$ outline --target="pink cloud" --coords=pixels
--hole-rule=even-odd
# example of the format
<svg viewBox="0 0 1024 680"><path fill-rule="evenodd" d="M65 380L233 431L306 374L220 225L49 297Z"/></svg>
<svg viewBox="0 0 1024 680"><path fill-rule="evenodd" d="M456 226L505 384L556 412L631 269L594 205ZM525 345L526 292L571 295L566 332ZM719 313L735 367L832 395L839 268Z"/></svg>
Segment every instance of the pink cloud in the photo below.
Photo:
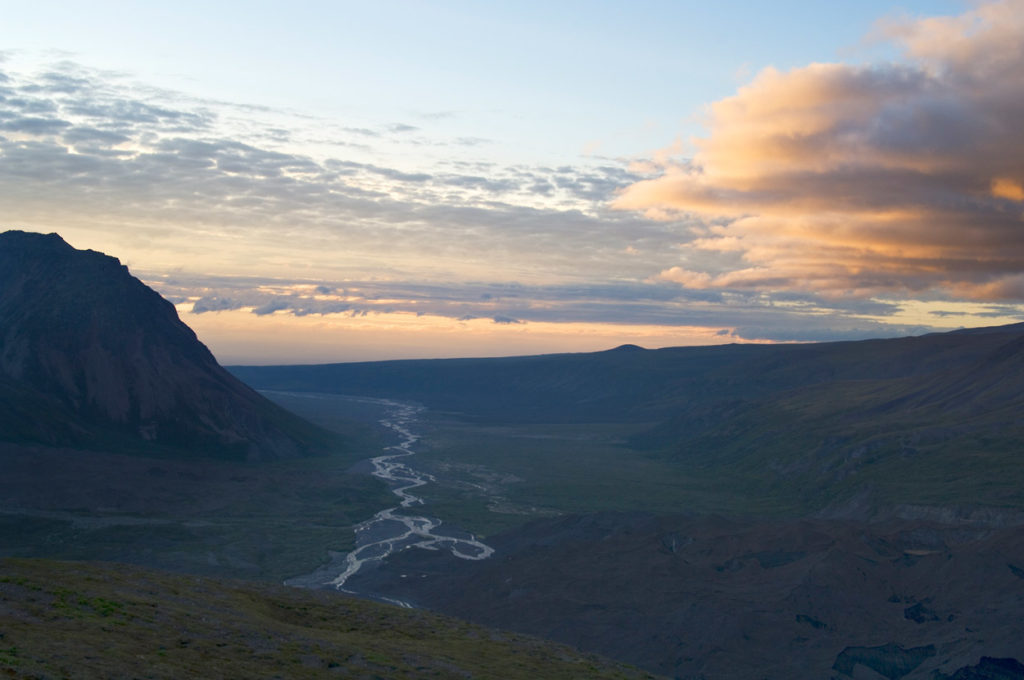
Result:
<svg viewBox="0 0 1024 680"><path fill-rule="evenodd" d="M960 16L882 23L878 32L904 50L902 62L871 65L815 64L785 72L767 68L734 95L712 105L707 136L690 141L696 152L688 162L664 163L660 176L631 185L618 196L614 206L664 219L687 215L726 223L691 245L687 260L692 268L700 251L740 252L744 263L733 271L712 273L670 268L660 277L694 287L720 286L811 291L834 296L864 296L928 291L976 299L1024 299L1019 273L1024 266L1024 0L1007 0L980 5Z"/></svg>

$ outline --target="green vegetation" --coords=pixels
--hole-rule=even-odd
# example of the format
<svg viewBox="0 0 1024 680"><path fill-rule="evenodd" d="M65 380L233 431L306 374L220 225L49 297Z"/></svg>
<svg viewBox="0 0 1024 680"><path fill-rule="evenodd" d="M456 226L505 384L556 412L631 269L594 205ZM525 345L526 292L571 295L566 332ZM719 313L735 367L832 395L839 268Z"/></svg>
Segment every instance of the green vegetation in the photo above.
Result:
<svg viewBox="0 0 1024 680"><path fill-rule="evenodd" d="M438 616L354 599L335 593L177 575L122 566L12 559L0 561L0 675L17 678L204 677L285 678L564 678L649 678L653 676L569 648L518 635L502 633Z"/></svg>
<svg viewBox="0 0 1024 680"><path fill-rule="evenodd" d="M348 472L354 462L376 454L382 443L369 429L350 425L349 433L362 432L355 446L337 455L253 463L189 459L184 461L126 455L28 447L4 446L0 451L5 474L0 477L0 497L6 500L0 515L0 555L118 561L203 574L280 580L311 572L328 560L328 550L347 551L354 543L353 527L394 500L384 484L367 475Z"/></svg>
<svg viewBox="0 0 1024 680"><path fill-rule="evenodd" d="M789 514L812 513L868 491L875 507L915 504L962 507L984 505L1000 508L1024 508L1024 496L1020 491L1024 476L1018 451L1023 432L1016 418L1016 398L1008 404L938 399L917 381L901 380L838 381L780 394L775 400L750 403L720 424L691 435L679 435L676 445L665 452L681 466L731 471L742 493L751 496L770 494L790 501Z"/></svg>
<svg viewBox="0 0 1024 680"><path fill-rule="evenodd" d="M625 440L643 425L526 425L490 426L447 420L431 420L423 452L418 455L415 464L435 474L440 482L421 487L419 494L427 503L426 511L484 536L542 517L559 514L607 511L642 511L660 515L684 512L747 512L752 505L749 498L735 494L735 484L728 475L709 476L705 471L689 471L668 458L628 447Z"/></svg>

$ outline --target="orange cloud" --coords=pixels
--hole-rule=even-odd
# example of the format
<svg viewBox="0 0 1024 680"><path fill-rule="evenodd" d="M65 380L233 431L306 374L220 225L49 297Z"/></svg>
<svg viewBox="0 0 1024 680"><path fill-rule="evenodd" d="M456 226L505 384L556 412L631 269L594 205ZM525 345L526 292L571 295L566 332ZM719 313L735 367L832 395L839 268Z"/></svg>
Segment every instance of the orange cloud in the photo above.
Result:
<svg viewBox="0 0 1024 680"><path fill-rule="evenodd" d="M1019 202L1024 201L1024 189L1019 182L1006 178L998 178L992 181L991 192L994 197L1007 199Z"/></svg>
<svg viewBox="0 0 1024 680"><path fill-rule="evenodd" d="M1008 0L980 5L961 16L885 23L878 30L904 50L902 62L871 65L815 64L785 72L766 68L751 83L711 107L708 136L690 141L695 153L689 161L664 164L660 176L631 185L615 199L616 208L642 211L654 218L698 217L718 225L691 245L687 260L691 269L701 251L741 253L742 265L729 271L704 272L672 267L659 276L692 287L726 287L808 291L835 296L859 296L929 291L975 299L1024 299L1019 273L1024 271L1024 136L1019 133L1024 116L1024 0Z"/></svg>

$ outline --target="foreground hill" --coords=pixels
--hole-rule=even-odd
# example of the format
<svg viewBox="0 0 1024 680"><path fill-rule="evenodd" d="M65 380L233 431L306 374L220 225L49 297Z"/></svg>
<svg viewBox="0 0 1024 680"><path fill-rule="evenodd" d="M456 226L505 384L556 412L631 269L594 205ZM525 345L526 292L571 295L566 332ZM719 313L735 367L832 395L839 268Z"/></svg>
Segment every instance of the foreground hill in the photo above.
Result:
<svg viewBox="0 0 1024 680"><path fill-rule="evenodd" d="M0 234L0 441L119 450L159 451L168 450L229 458L275 458L322 452L342 445L340 439L275 406L225 371L186 325L181 322L173 306L134 277L114 258L92 251L75 250L57 235L10 231Z"/></svg>
<svg viewBox="0 0 1024 680"><path fill-rule="evenodd" d="M565 647L517 635L501 633L431 614L372 603L322 591L306 591L269 585L181 576L123 566L31 560L1 560L0 565L0 675L16 678L106 678L119 677L182 678L186 677L287 678L551 678L639 679L653 676Z"/></svg>

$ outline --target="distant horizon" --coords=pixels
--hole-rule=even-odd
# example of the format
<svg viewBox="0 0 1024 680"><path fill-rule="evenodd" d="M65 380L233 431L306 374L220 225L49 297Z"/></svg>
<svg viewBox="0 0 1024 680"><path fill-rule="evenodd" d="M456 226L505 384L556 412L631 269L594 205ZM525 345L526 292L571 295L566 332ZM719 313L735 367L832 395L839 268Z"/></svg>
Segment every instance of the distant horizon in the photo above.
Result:
<svg viewBox="0 0 1024 680"><path fill-rule="evenodd" d="M1024 322L948 329L913 335L893 335L873 337L854 340L824 340L778 343L763 343L733 340L719 343L680 345L641 346L634 343L623 343L618 345L593 349L578 349L530 352L511 354L472 354L391 356L384 358L367 358L311 360L299 362L264 359L251 362L224 360L217 356L218 363L227 367L240 366L293 366L359 363L378 363L396 361L420 361L474 359L498 359L567 354L590 354L614 351L624 347L634 347L643 351L655 351L667 349L694 349L732 345L797 344L819 344L887 340L926 335L993 329L1008 328Z"/></svg>
<svg viewBox="0 0 1024 680"><path fill-rule="evenodd" d="M477 4L453 0L428 5L398 0L382 6L310 2L286 11L229 2L210 7L182 3L169 10L100 2L85 14L62 2L10 8L8 20L21 28L0 51L0 190L5 228L60 234L71 246L112 254L166 298L223 363L305 363L597 351L628 343L648 347L857 340L1007 324L1024 320L1024 178L1017 102L1024 100L1024 0L867 2L853 5L745 0L725 9L648 0L635 4Z"/></svg>

